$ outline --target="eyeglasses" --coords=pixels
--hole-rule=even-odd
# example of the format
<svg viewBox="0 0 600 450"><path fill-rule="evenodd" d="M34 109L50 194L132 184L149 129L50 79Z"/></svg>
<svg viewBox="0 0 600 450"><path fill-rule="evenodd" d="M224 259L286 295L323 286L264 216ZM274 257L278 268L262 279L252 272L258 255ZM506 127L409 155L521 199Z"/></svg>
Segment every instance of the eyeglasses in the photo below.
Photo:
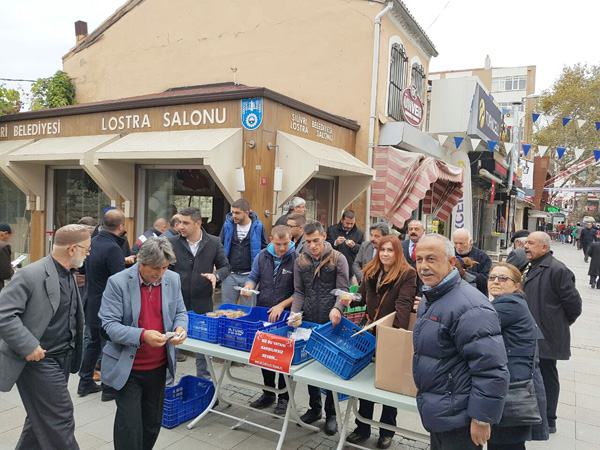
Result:
<svg viewBox="0 0 600 450"><path fill-rule="evenodd" d="M78 247L86 250L87 253L91 252L91 246L89 247L82 246L78 244L74 244Z"/></svg>
<svg viewBox="0 0 600 450"><path fill-rule="evenodd" d="M488 280L489 282L493 282L497 280L501 283L504 283L509 280L514 281L513 279L504 275L489 275Z"/></svg>
<svg viewBox="0 0 600 450"><path fill-rule="evenodd" d="M293 228L300 227L299 225L289 225L288 223L287 227L289 228Z"/></svg>

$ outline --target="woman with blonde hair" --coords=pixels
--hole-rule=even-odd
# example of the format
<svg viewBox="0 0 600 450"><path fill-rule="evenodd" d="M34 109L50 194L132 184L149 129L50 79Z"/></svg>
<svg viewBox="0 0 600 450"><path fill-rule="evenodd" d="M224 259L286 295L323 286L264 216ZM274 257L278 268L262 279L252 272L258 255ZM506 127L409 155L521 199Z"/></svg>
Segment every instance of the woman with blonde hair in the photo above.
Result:
<svg viewBox="0 0 600 450"><path fill-rule="evenodd" d="M366 322L370 323L395 312L394 327L407 329L408 327L416 289L417 278L416 271L409 265L404 256L400 240L396 236L388 235L383 237L378 244L375 258L362 269L363 279L358 291L362 297L362 303L366 305ZM346 438L349 443L356 444L369 438L371 426L356 419L357 428ZM395 426L396 422L397 409L383 405L380 422ZM393 431L381 428L377 446L384 449L390 447L394 435ZM359 413L363 418L373 419L374 402L360 399Z"/></svg>
<svg viewBox="0 0 600 450"><path fill-rule="evenodd" d="M534 440L548 440L548 424L546 416L546 402L544 385L538 365L537 348L537 341L541 336L536 323L530 312L521 289L522 279L521 272L514 266L505 262L493 264L488 277L488 289L492 298L492 304L496 310L500 319L502 334L507 353L511 383L533 379L541 421L540 425L530 425L502 426L502 422L497 426L492 426L491 437L487 445L488 450L525 450L525 441Z"/></svg>

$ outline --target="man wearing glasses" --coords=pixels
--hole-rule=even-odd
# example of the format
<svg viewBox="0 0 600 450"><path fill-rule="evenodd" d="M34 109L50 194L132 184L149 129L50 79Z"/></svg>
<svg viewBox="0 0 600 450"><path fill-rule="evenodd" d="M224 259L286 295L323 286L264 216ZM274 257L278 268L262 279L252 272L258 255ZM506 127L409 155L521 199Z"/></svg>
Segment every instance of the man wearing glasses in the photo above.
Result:
<svg viewBox="0 0 600 450"><path fill-rule="evenodd" d="M0 292L0 391L7 392L16 384L27 415L16 449L52 448L74 450L79 448L74 435L73 405L68 389L68 373L76 373L81 363L83 332L83 310L74 274L75 270L82 266L91 245L88 227L83 225L67 225L57 230L54 236L54 246L51 254L29 265L17 272L11 283Z"/></svg>
<svg viewBox="0 0 600 450"><path fill-rule="evenodd" d="M299 213L290 213L287 218L287 225L290 231L291 239L295 246L296 257L305 252L306 248L306 245L304 237L304 226L306 223L306 218L303 214Z"/></svg>

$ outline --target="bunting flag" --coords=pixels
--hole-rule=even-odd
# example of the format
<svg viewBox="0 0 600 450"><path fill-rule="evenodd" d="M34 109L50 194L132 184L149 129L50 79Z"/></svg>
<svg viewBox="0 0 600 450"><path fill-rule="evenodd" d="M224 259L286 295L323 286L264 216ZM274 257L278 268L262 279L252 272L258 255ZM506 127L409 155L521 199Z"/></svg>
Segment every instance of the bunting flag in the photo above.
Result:
<svg viewBox="0 0 600 450"><path fill-rule="evenodd" d="M514 147L514 145L513 143L505 142L505 147L507 154L510 154L512 151Z"/></svg>
<svg viewBox="0 0 600 450"><path fill-rule="evenodd" d="M600 150L593 150L594 155L596 162L600 159Z"/></svg>
<svg viewBox="0 0 600 450"><path fill-rule="evenodd" d="M557 155L558 153L558 157L560 160L563 156L566 150L566 148L564 147L556 147Z"/></svg>
<svg viewBox="0 0 600 450"><path fill-rule="evenodd" d="M538 145L538 151L541 157L543 157L548 149L549 148L548 146L544 146Z"/></svg>
<svg viewBox="0 0 600 450"><path fill-rule="evenodd" d="M538 119L539 119L540 115L539 113L532 113L533 124L534 122L535 124Z"/></svg>
<svg viewBox="0 0 600 450"><path fill-rule="evenodd" d="M600 122L595 122L596 130L596 131L600 131Z"/></svg>
<svg viewBox="0 0 600 450"><path fill-rule="evenodd" d="M508 108L503 108L502 111L503 115L505 115L509 113L510 111L510 109Z"/></svg>
<svg viewBox="0 0 600 450"><path fill-rule="evenodd" d="M586 122L586 120L582 119L578 119L577 122L578 127L581 128Z"/></svg>
<svg viewBox="0 0 600 450"><path fill-rule="evenodd" d="M441 146L443 146L445 143L448 137L449 136L445 135L439 134L438 136L438 140Z"/></svg>
<svg viewBox="0 0 600 450"><path fill-rule="evenodd" d="M458 149L464 140L464 138L462 137L454 137L454 140L456 149Z"/></svg>
<svg viewBox="0 0 600 450"><path fill-rule="evenodd" d="M493 152L495 147L498 145L498 141L488 140L488 147L490 152Z"/></svg>
<svg viewBox="0 0 600 450"><path fill-rule="evenodd" d="M546 115L543 117L545 117L549 124L551 124L554 120L556 117L556 115Z"/></svg>
<svg viewBox="0 0 600 450"><path fill-rule="evenodd" d="M530 144L523 144L521 145L524 155L527 156L527 155L530 150L532 145Z"/></svg>
<svg viewBox="0 0 600 450"><path fill-rule="evenodd" d="M575 148L574 151L575 156L575 160L578 160L582 155L585 151L585 149L577 148Z"/></svg>
<svg viewBox="0 0 600 450"><path fill-rule="evenodd" d="M474 151L479 145L481 141L481 139L471 139L472 150Z"/></svg>
<svg viewBox="0 0 600 450"><path fill-rule="evenodd" d="M570 122L571 118L567 118L563 117L562 120L563 127L564 127Z"/></svg>

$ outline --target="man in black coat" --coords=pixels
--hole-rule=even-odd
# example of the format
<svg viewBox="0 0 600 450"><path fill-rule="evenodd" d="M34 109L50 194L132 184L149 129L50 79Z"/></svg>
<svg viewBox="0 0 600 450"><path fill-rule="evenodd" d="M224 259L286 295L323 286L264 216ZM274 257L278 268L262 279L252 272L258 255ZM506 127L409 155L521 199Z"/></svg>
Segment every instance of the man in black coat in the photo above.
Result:
<svg viewBox="0 0 600 450"><path fill-rule="evenodd" d="M587 256L591 258L588 274L590 278L589 284L592 289L596 286L596 289L600 289L600 242L596 241L588 245Z"/></svg>
<svg viewBox="0 0 600 450"><path fill-rule="evenodd" d="M416 248L418 243L425 233L424 225L421 221L415 220L411 220L407 226L407 233L410 239L401 241L403 253L408 263L416 270ZM422 289L423 283L420 277L417 277L416 295L420 296L422 293Z"/></svg>
<svg viewBox="0 0 600 450"><path fill-rule="evenodd" d="M79 372L80 381L78 387L78 396L84 396L98 391L102 388L93 381L94 369L105 342L101 334L101 324L98 314L101 304L102 296L107 284L108 278L126 268L122 247L125 238L121 237L125 226L125 217L122 211L113 209L105 213L102 230L92 239L90 253L85 262L85 271L86 277L85 282L84 307L86 330L86 337L81 368ZM108 389L103 395L104 400L111 399Z"/></svg>
<svg viewBox="0 0 600 450"><path fill-rule="evenodd" d="M11 246L7 243L13 233L10 227L7 223L0 223L0 292L4 286L4 280L9 280L13 276L14 272L11 262Z"/></svg>
<svg viewBox="0 0 600 450"><path fill-rule="evenodd" d="M230 272L230 267L223 246L217 237L211 235L202 229L202 217L200 208L185 208L179 212L180 223L179 228L181 235L169 239L173 247L177 262L170 268L181 276L182 293L187 311L203 314L213 310L213 301L212 296L216 283L226 278ZM210 379L204 355L196 353L196 360L197 376L206 379Z"/></svg>
<svg viewBox="0 0 600 450"><path fill-rule="evenodd" d="M554 258L550 250L551 240L549 235L543 232L533 232L528 236L525 248L530 264L524 275L523 287L528 305L545 339L539 341L540 368L545 386L547 401L547 414L550 432L556 432L556 410L558 402L560 387L557 366L557 360L568 360L570 356L570 327L576 320L582 312L582 301L580 295L575 286L575 275L563 263Z"/></svg>
<svg viewBox="0 0 600 450"><path fill-rule="evenodd" d="M343 254L346 258L349 267L351 268L358 253L361 245L364 240L364 236L363 231L358 228L355 223L355 213L351 210L347 210L343 213L341 221L338 224L330 226L327 230L327 240L332 246L336 250Z"/></svg>
<svg viewBox="0 0 600 450"><path fill-rule="evenodd" d="M457 255L463 258L467 257L479 262L472 268L466 271L476 276L476 281L477 289L487 296L488 295L487 280L492 264L490 257L483 251L473 246L472 238L469 230L463 229L454 230L453 239L455 250Z"/></svg>
<svg viewBox="0 0 600 450"><path fill-rule="evenodd" d="M597 230L591 222L587 222L586 227L582 229L581 236L580 240L584 255L584 260L587 264L588 260L587 250L589 245L597 240Z"/></svg>
<svg viewBox="0 0 600 450"><path fill-rule="evenodd" d="M528 265L529 261L526 253L524 248L527 238L530 233L528 230L519 230L514 233L511 239L514 246L514 248L509 255L506 262L515 266L522 273Z"/></svg>

